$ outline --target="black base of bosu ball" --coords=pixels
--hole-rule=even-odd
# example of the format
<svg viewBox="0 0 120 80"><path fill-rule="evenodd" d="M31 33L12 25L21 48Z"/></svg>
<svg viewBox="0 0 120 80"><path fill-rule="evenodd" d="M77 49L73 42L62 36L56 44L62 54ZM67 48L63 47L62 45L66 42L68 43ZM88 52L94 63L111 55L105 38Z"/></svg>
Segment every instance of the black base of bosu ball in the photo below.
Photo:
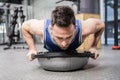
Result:
<svg viewBox="0 0 120 80"><path fill-rule="evenodd" d="M51 71L72 71L77 70L82 68L88 63L89 57L94 57L94 54L91 53L86 51L85 52L77 53L76 51L72 51L70 52L39 52L39 54L37 55L33 55L34 58L38 58L38 61L41 67L46 70Z"/></svg>

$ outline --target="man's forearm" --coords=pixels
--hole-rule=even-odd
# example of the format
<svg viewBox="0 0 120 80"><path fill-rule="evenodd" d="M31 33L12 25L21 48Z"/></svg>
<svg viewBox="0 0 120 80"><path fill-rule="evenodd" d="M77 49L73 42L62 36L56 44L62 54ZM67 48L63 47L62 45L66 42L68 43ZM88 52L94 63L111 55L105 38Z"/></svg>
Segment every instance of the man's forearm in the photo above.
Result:
<svg viewBox="0 0 120 80"><path fill-rule="evenodd" d="M33 37L32 36L30 37L25 38L29 48L29 50L36 50L36 49Z"/></svg>
<svg viewBox="0 0 120 80"><path fill-rule="evenodd" d="M93 42L91 46L92 47L97 47L97 45L99 41L104 30L105 29L101 29L93 35Z"/></svg>
<svg viewBox="0 0 120 80"><path fill-rule="evenodd" d="M22 31L24 38L27 44L28 44L29 50L36 50L35 43L34 42L33 35L29 33L31 32L29 32L25 29L23 27Z"/></svg>

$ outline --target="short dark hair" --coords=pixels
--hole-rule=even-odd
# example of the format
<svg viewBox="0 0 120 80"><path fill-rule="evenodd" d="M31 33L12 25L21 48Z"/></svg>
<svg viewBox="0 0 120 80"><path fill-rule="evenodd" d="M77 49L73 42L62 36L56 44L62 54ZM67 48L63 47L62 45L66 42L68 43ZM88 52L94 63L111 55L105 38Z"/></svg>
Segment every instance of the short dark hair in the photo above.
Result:
<svg viewBox="0 0 120 80"><path fill-rule="evenodd" d="M68 6L57 6L52 12L51 18L51 22L52 26L55 24L61 27L68 27L71 23L75 25L75 18L74 11Z"/></svg>

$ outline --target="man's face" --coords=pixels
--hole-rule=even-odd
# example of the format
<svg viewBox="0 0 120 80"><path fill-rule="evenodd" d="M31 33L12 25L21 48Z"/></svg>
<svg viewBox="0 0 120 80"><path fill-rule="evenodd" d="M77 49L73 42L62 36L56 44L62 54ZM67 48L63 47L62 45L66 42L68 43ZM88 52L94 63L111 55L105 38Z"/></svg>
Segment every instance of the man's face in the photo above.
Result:
<svg viewBox="0 0 120 80"><path fill-rule="evenodd" d="M75 26L72 24L70 24L67 28L63 27L58 27L60 26L55 25L51 27L50 28L51 35L53 39L60 48L64 50L67 49L67 48L70 44L74 37L76 32Z"/></svg>

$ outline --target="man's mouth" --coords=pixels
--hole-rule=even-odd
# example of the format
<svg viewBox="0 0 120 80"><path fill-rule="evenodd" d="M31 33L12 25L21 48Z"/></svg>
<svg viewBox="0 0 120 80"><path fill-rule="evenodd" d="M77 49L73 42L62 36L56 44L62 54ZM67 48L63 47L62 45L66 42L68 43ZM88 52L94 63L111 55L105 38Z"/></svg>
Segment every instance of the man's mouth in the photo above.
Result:
<svg viewBox="0 0 120 80"><path fill-rule="evenodd" d="M61 49L65 50L69 47L61 47Z"/></svg>

